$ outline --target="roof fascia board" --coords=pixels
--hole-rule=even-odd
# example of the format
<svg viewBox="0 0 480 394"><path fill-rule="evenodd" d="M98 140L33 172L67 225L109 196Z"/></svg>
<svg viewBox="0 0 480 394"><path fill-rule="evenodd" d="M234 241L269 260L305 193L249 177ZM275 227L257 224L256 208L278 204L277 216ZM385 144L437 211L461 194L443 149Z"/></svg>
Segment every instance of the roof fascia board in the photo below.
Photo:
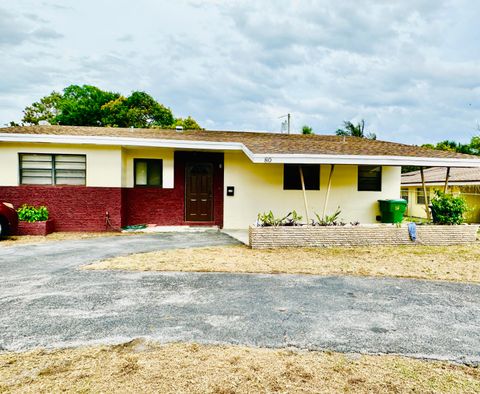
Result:
<svg viewBox="0 0 480 394"><path fill-rule="evenodd" d="M440 167L480 167L480 159L437 158L416 157L404 156L379 156L357 155L337 155L277 154L270 155L266 154L254 154L254 163L285 163L308 164L351 164L374 165L395 166L410 165L417 166Z"/></svg>
<svg viewBox="0 0 480 394"><path fill-rule="evenodd" d="M0 141L7 142L47 143L74 144L92 145L113 146L151 147L180 148L191 149L228 150L242 150L243 144L233 142L229 143L210 141L169 140L155 139L120 137L96 136L69 136L45 134L18 134L0 133Z"/></svg>
<svg viewBox="0 0 480 394"><path fill-rule="evenodd" d="M170 148L216 150L242 150L253 163L285 163L308 164L335 164L401 166L403 165L449 167L480 167L480 159L435 158L400 156L386 156L315 154L255 154L242 143L236 142L199 141L183 140L175 140L98 136L77 136L42 134L22 134L0 133L0 141L7 142L42 143L77 144L113 146L155 147Z"/></svg>

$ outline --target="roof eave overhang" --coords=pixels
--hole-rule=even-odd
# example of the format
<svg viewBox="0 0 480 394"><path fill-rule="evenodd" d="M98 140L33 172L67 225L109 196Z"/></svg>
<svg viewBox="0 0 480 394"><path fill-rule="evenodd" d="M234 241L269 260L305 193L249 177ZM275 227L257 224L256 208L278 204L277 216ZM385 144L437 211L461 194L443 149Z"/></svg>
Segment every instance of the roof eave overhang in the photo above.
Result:
<svg viewBox="0 0 480 394"><path fill-rule="evenodd" d="M74 144L132 147L150 147L184 149L213 150L225 151L230 150L243 151L253 163L285 163L308 164L333 164L403 166L446 167L480 167L480 159L438 158L402 156L345 155L331 154L266 154L254 153L242 143L235 142L202 141L163 139L154 139L127 137L87 136L58 135L46 134L22 134L0 133L0 142L39 143Z"/></svg>

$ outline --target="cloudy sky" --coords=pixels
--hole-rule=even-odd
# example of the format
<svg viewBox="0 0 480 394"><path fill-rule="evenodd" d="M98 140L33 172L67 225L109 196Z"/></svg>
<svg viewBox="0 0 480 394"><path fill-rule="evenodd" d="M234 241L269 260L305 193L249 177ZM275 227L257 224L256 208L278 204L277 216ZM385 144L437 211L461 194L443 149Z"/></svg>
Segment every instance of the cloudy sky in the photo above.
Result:
<svg viewBox="0 0 480 394"><path fill-rule="evenodd" d="M480 116L480 24L478 20L480 6L469 0L354 0L326 1L264 0L260 1L180 0L175 1L133 0L0 0L0 125L21 118L23 108L54 90L59 90L71 84L90 84L127 95L134 90L144 90L172 109L177 116L193 116L204 127L211 129L256 130L280 131L281 115L291 112L293 129L298 131L303 124L309 124L318 133L333 133L344 121L365 119L369 130L376 132L379 138L417 144L445 139L467 141L476 134Z"/></svg>

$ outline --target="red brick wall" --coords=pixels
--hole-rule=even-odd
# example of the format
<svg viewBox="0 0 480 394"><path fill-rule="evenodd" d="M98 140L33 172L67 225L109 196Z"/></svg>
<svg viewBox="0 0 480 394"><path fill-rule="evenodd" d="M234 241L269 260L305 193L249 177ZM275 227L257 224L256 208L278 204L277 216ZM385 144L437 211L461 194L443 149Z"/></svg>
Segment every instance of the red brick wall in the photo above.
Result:
<svg viewBox="0 0 480 394"><path fill-rule="evenodd" d="M152 188L115 188L64 186L34 186L0 187L0 201L12 202L16 208L24 204L39 206L44 204L49 209L50 217L54 221L55 231L101 231L112 230L105 225L105 214L108 210L112 225L117 228L127 225L140 224L175 225L189 224L184 221L185 215L185 166L186 162L203 161L211 161L214 165L214 224L223 227L223 154L215 153L176 152L174 164L174 189Z"/></svg>
<svg viewBox="0 0 480 394"><path fill-rule="evenodd" d="M169 189L155 188L151 187L131 188L124 190L124 195L125 225L139 224L180 225L185 225L185 166L187 162L204 161L211 161L214 165L214 224L221 227L223 226L223 192L224 186L223 177L223 153L175 152L174 163L174 189Z"/></svg>
<svg viewBox="0 0 480 394"><path fill-rule="evenodd" d="M24 204L39 206L44 205L48 208L50 217L54 222L55 231L103 231L108 230L105 224L105 212L109 212L112 225L119 228L122 224L121 210L122 206L122 195L121 188L111 188L64 186L20 186L16 187L0 187L0 201L12 202L16 208Z"/></svg>
<svg viewBox="0 0 480 394"><path fill-rule="evenodd" d="M184 198L180 188L172 189L150 188L130 188L124 190L124 199L125 225L144 224L171 225L180 225L184 224L184 216L183 212L184 202Z"/></svg>

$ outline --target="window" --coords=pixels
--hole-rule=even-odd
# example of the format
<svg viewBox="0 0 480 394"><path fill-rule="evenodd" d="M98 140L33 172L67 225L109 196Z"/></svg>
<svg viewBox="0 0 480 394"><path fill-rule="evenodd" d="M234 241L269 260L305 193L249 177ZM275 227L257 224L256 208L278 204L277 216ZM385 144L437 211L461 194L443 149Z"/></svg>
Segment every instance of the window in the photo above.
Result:
<svg viewBox="0 0 480 394"><path fill-rule="evenodd" d="M20 178L20 184L25 185L86 185L86 155L54 154L37 154L21 153L19 156Z"/></svg>
<svg viewBox="0 0 480 394"><path fill-rule="evenodd" d="M416 190L417 200L417 204L425 205L425 197L424 193L423 188L417 188ZM428 201L428 205L430 202L430 196L428 196L428 189L427 191Z"/></svg>
<svg viewBox="0 0 480 394"><path fill-rule="evenodd" d="M163 164L162 160L158 159L134 159L134 186L153 186L162 187L162 172Z"/></svg>
<svg viewBox="0 0 480 394"><path fill-rule="evenodd" d="M408 203L409 199L409 190L407 189L401 189L401 198L407 201Z"/></svg>
<svg viewBox="0 0 480 394"><path fill-rule="evenodd" d="M358 191L381 191L382 175L382 166L358 166Z"/></svg>
<svg viewBox="0 0 480 394"><path fill-rule="evenodd" d="M320 165L308 165L288 164L284 164L284 190L302 190L302 187L300 173L300 165L303 172L305 187L306 190L320 190Z"/></svg>

